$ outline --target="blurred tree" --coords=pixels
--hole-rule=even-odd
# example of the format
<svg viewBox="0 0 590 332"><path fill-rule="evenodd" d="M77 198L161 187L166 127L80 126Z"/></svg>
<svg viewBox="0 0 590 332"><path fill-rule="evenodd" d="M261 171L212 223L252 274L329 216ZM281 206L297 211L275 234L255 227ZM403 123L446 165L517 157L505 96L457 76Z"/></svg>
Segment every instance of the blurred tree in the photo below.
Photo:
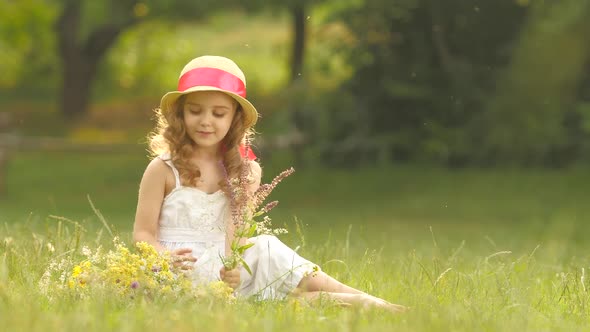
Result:
<svg viewBox="0 0 590 332"><path fill-rule="evenodd" d="M55 17L55 8L43 0L23 0L18 2L8 1L0 1L0 70L2 74L0 78L0 89L10 91L9 95L10 99L21 98L33 98L31 91L44 94L51 93L52 88L55 84L55 67L56 57L52 51L54 44L53 34L48 28Z"/></svg>
<svg viewBox="0 0 590 332"><path fill-rule="evenodd" d="M303 71L304 59L304 54L306 38L306 4L302 0L291 5L291 12L293 24L293 30L292 48L290 60L291 64L290 68L291 74L290 81L291 87L299 82ZM301 95L296 92L293 95L298 95L291 105L291 109L294 128L294 133L300 137L299 133L303 132L305 124L304 114L301 109ZM295 158L295 166L299 168L303 167L303 146L302 141L292 145Z"/></svg>
<svg viewBox="0 0 590 332"><path fill-rule="evenodd" d="M58 38L59 51L62 67L62 80L60 100L62 113L68 118L74 118L86 112L89 101L93 81L97 73L99 64L107 52L113 45L122 32L143 21L156 19L197 21L217 11L224 11L240 8L257 8L259 2L253 2L249 5L236 0L215 1L211 0L195 1L171 0L114 0L102 1L80 0L60 0L61 7L59 17L55 26Z"/></svg>
<svg viewBox="0 0 590 332"><path fill-rule="evenodd" d="M289 69L290 73L288 84L285 89L289 115L291 128L285 136L294 155L295 163L296 167L303 167L304 160L303 155L304 149L303 132L309 131L308 125L309 123L304 109L306 104L305 96L307 95L308 83L305 78L305 53L307 42L307 22L309 17L308 13L312 10L313 7L330 1L324 0L284 0L282 1L268 2L271 8L288 11L291 19L291 43L289 60Z"/></svg>
<svg viewBox="0 0 590 332"><path fill-rule="evenodd" d="M62 82L60 100L62 112L67 118L72 118L85 112L89 102L91 91L91 86L96 74L99 63L107 51L113 44L121 32L135 24L141 19L142 15L136 15L140 11L133 8L138 4L134 1L116 1L103 3L107 8L96 8L97 2L70 0L64 2L63 7L56 24L56 30L58 37L59 52L62 66ZM104 21L93 26L92 19L106 11L113 13L113 19ZM89 22L83 26L82 22Z"/></svg>
<svg viewBox="0 0 590 332"><path fill-rule="evenodd" d="M300 168L304 167L303 162L303 143L299 138L305 129L305 115L302 110L303 106L301 87L305 85L303 77L305 48L306 42L306 13L309 5L304 1L296 1L288 5L292 19L292 43L290 61L290 72L289 91L292 97L290 104L289 102L293 129L290 135L294 144L291 144L292 150L294 154L294 162L296 167Z"/></svg>
<svg viewBox="0 0 590 332"><path fill-rule="evenodd" d="M478 141L484 149L480 150L488 162L496 159L513 161L522 164L546 164L558 166L568 164L576 158L581 144L578 133L583 130L581 121L577 120L577 100L580 84L589 75L585 70L590 61L590 0L564 0L559 2L545 1L531 2L531 11L512 56L510 64L497 82L497 93L487 106L487 111L481 120L486 125L480 124L479 128L488 128L480 132Z"/></svg>
<svg viewBox="0 0 590 332"><path fill-rule="evenodd" d="M303 2L298 2L292 5L291 10L293 25L293 43L290 61L291 61L291 81L296 80L301 74L303 69L304 55L306 36L306 4Z"/></svg>
<svg viewBox="0 0 590 332"><path fill-rule="evenodd" d="M347 164L364 162L418 159L435 160L451 165L465 164L472 156L474 147L469 144L471 120L482 108L495 79L495 69L504 66L508 61L512 44L520 29L526 9L517 5L513 0L448 0L444 2L433 0L346 0L334 4L332 20L343 22L352 36L342 43L335 53L345 55L345 62L351 65L354 71L350 79L336 92L334 105L325 105L332 128L318 128L318 135L324 135L324 159L330 163ZM503 24L496 24L501 16Z"/></svg>

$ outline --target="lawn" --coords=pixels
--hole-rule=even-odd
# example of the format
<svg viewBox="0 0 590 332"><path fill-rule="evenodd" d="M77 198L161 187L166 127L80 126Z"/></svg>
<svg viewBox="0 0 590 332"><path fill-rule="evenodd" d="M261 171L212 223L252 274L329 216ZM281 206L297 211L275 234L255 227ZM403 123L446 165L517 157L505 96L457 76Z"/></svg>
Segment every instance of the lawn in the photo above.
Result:
<svg viewBox="0 0 590 332"><path fill-rule="evenodd" d="M210 300L194 301L115 297L99 292L88 299L62 298L50 303L39 291L38 282L51 260L83 246L110 245L110 236L89 204L88 196L114 232L128 241L132 225L138 184L148 160L142 146L137 151L93 154L19 152L8 165L5 194L0 201L0 319L6 330L67 330L190 331L207 329L218 331L250 330L319 331L388 331L561 330L565 331L586 330L590 322L587 273L590 244L584 240L589 230L590 207L585 203L590 190L588 169L554 170L448 170L421 166L395 165L390 167L349 170L302 169L286 179L272 195L281 202L271 215L276 226L284 226L290 231L282 240L319 265L328 273L351 285L394 302L412 306L411 313L393 316L380 312L337 307L329 303L311 307L289 301L261 303L243 300L233 304ZM265 183L290 164L277 159L265 164ZM56 251L47 250L49 241Z"/></svg>

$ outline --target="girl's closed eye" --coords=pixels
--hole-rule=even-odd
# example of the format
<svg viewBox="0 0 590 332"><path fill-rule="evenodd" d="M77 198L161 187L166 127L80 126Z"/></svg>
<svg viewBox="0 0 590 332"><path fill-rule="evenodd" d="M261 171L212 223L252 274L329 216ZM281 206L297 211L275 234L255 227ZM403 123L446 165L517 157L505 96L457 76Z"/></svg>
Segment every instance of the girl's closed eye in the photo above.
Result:
<svg viewBox="0 0 590 332"><path fill-rule="evenodd" d="M213 113L214 116L218 118L222 118L227 114L225 113Z"/></svg>

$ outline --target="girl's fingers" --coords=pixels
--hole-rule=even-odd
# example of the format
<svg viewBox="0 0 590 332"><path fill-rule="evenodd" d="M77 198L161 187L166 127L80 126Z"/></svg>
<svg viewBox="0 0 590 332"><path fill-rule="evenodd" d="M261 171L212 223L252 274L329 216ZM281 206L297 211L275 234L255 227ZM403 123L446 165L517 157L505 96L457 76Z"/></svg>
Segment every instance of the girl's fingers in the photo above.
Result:
<svg viewBox="0 0 590 332"><path fill-rule="evenodd" d="M172 252L174 255L178 255L181 256L187 254L192 253L192 249L190 248L181 248L177 249Z"/></svg>
<svg viewBox="0 0 590 332"><path fill-rule="evenodd" d="M178 268L179 267L183 270L189 270L193 269L193 264L187 261L177 261L173 263L173 266Z"/></svg>
<svg viewBox="0 0 590 332"><path fill-rule="evenodd" d="M230 277L239 276L240 274L239 270L237 269L228 270L224 267L223 266L220 270L220 275L222 278L223 279L225 277Z"/></svg>
<svg viewBox="0 0 590 332"><path fill-rule="evenodd" d="M234 270L225 271L225 274L229 276L239 276L240 274L239 270L237 269L232 269Z"/></svg>
<svg viewBox="0 0 590 332"><path fill-rule="evenodd" d="M194 264L197 260L197 259L189 254L185 253L184 255L174 255L171 257L172 265L177 268L179 268L183 270L191 270L194 268Z"/></svg>
<svg viewBox="0 0 590 332"><path fill-rule="evenodd" d="M223 280L227 285L228 286L233 289L236 290L239 285L239 281L231 280Z"/></svg>
<svg viewBox="0 0 590 332"><path fill-rule="evenodd" d="M186 270L191 270L193 269L193 265L191 264L182 264L182 265L181 269Z"/></svg>
<svg viewBox="0 0 590 332"><path fill-rule="evenodd" d="M187 261L192 262L196 262L197 260L196 258L190 255L186 255L186 254L184 255L173 255L172 257L172 261L175 262L182 262Z"/></svg>
<svg viewBox="0 0 590 332"><path fill-rule="evenodd" d="M240 273L239 269L235 269L229 270L225 269L223 266L220 270L220 274L221 280L223 280L230 288L234 289L234 290L238 288L240 283Z"/></svg>
<svg viewBox="0 0 590 332"><path fill-rule="evenodd" d="M183 256L185 257L184 260L184 261L195 262L198 260L196 258L192 256Z"/></svg>

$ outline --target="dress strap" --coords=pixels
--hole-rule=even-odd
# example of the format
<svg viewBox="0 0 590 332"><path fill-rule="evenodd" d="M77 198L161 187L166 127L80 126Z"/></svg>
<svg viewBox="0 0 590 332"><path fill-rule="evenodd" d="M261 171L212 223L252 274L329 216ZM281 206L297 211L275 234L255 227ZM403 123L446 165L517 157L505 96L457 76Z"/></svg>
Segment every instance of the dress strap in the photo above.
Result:
<svg viewBox="0 0 590 332"><path fill-rule="evenodd" d="M180 187L180 178L178 170L177 170L172 161L169 154L167 153L159 156L158 157L163 161L172 169L173 173L174 173L175 179L176 188Z"/></svg>

